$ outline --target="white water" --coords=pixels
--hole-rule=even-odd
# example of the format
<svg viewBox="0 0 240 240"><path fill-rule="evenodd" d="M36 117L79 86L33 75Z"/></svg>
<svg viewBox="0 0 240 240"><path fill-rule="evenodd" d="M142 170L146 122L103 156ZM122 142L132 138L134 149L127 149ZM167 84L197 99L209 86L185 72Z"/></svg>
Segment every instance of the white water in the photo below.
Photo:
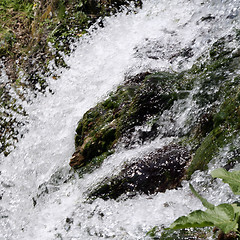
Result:
<svg viewBox="0 0 240 240"><path fill-rule="evenodd" d="M49 87L54 91L54 95L38 96L31 105L25 104L26 109L29 114L28 132L18 144L16 149L5 159L2 155L0 170L1 185L0 192L2 199L0 203L0 240L33 239L45 240L52 239L104 239L108 238L117 239L144 239L147 231L156 225L168 226L173 220L180 216L188 213L192 210L201 208L200 202L191 195L187 186L177 190L173 190L151 196L142 195L123 201L97 199L92 204L85 202L86 192L98 183L105 176L119 170L121 163L150 150L164 145L171 140L158 138L148 145L132 150L118 152L106 160L101 168L79 179L71 173L68 164L70 158L74 150L74 133L78 121L87 110L105 97L108 92L112 90L123 81L126 74L135 74L142 71L171 69L176 70L189 68L192 64L217 38L231 31L238 22L239 2L232 0L200 1L176 0L164 1L145 1L142 9L136 14L121 14L106 19L105 27L92 32L91 36L85 37L78 45L74 54L67 59L71 70L63 70L59 80L48 79ZM216 203L229 200L229 188L218 188L217 194L211 196L211 200ZM187 59L180 57L170 58L182 49L192 46L193 56ZM176 117L183 123L194 103L188 105L184 112ZM209 22L200 20L210 14L216 18ZM60 179L56 180L50 177L60 171ZM201 174L197 173L194 182L201 182ZM34 208L33 197L38 202ZM48 193L44 190L48 187Z"/></svg>

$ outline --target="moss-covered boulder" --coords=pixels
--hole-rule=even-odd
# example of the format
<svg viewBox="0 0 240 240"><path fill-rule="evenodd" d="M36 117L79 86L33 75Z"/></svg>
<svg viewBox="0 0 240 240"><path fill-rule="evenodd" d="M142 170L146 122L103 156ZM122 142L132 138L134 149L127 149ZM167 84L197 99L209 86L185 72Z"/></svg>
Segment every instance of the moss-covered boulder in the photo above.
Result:
<svg viewBox="0 0 240 240"><path fill-rule="evenodd" d="M240 117L239 112L240 104L239 100L240 88L240 77L238 71L240 67L240 55L238 49L229 47L232 43L239 47L238 39L238 35L233 36L227 36L215 42L209 52L209 58L196 69L197 82L199 85L199 91L193 96L199 108L199 118L193 128L189 137L188 136L189 142L192 147L193 156L193 160L188 169L188 178L196 170L207 170L207 165L213 158L217 156L221 149L229 145L230 148L237 150L238 146L233 142L240 137L240 130L239 125Z"/></svg>
<svg viewBox="0 0 240 240"><path fill-rule="evenodd" d="M154 116L160 114L165 110L170 108L176 100L184 97L189 94L188 89L190 87L182 76L176 73L161 72L154 74L142 74L140 78L138 76L129 80L123 85L119 86L116 92L110 94L110 95L104 102L100 103L95 107L86 112L78 124L76 131L75 143L76 147L76 151L71 159L70 164L72 167L77 168L87 164L95 157L99 156L110 150L112 150L115 144L124 137L126 139L134 130L136 126L140 126ZM153 124L152 124L152 131L157 127Z"/></svg>
<svg viewBox="0 0 240 240"><path fill-rule="evenodd" d="M240 117L239 112L240 77L238 72L240 67L239 35L238 32L236 34L228 35L215 42L209 50L196 63L191 69L178 73L171 72L143 73L128 79L114 92L104 101L88 111L79 122L76 132L75 145L76 143L76 151L73 155L70 164L73 168L85 167L92 162L92 159L99 158L104 159L103 154L106 156L114 151L114 146L120 142L125 144L125 147L131 146L132 137L136 131L136 127L147 124L150 130L141 132L137 137L141 143L147 140L152 140L160 134L161 116L165 110L170 110L175 102L191 96L187 101L192 101L195 103L190 111L186 123L186 130L180 134L174 133L169 136L174 136L179 138L179 143L186 145L190 148L193 159L187 170L187 176L190 177L193 172L197 170L205 170L210 160L217 156L220 150L230 144L230 148L237 152L237 145L233 140L239 138L239 121Z"/></svg>
<svg viewBox="0 0 240 240"><path fill-rule="evenodd" d="M236 138L239 138L240 128L240 90L238 90L236 94L234 94L227 99L221 106L219 110L214 114L213 121L213 128L209 133L202 141L200 145L197 149L193 158L193 160L188 170L189 177L195 170L203 170L207 169L207 164L225 145L233 143ZM234 144L231 145L234 147Z"/></svg>
<svg viewBox="0 0 240 240"><path fill-rule="evenodd" d="M186 165L191 159L189 151L185 148L174 145L170 145L154 151L147 154L143 157L139 159L135 159L133 163L127 164L123 167L122 171L116 176L109 179L105 179L99 186L98 188L92 191L89 195L90 198L100 197L106 200L109 198L116 199L124 193L128 195L128 197L133 196L138 193L141 194L153 194L159 192L163 192L167 189L171 189L179 186L180 180L184 175Z"/></svg>

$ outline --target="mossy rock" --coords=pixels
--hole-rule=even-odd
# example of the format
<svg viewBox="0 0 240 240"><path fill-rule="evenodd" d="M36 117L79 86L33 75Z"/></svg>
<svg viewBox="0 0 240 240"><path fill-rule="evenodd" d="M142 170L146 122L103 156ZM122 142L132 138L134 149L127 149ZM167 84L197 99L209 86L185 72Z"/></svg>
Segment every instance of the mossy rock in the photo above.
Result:
<svg viewBox="0 0 240 240"><path fill-rule="evenodd" d="M209 54L205 54L205 59L201 58L191 69L178 73L172 72L142 73L134 77L127 79L123 85L119 86L117 90L109 95L107 99L85 113L83 117L79 122L76 132L75 142L76 150L71 161L70 165L75 168L85 166L91 162L95 157L103 156L104 153L113 152L115 145L121 142L127 147L132 144L130 140L137 126L141 126L145 124L149 124L151 130L147 133L140 134L139 137L143 143L147 139L153 140L158 135L158 120L163 112L170 109L177 100L186 99L194 86L198 86L192 93L192 99L196 104L196 113L193 119L188 119L188 129L179 141L183 144L191 148L191 152L193 156L193 160L188 169L188 178L195 170L203 170L207 169L207 165L219 152L224 147L232 141L239 135L240 123L239 106L240 96L240 77L236 72L240 66L240 51L229 47L232 41L237 41L237 35L228 35L215 42L209 50Z"/></svg>
<svg viewBox="0 0 240 240"><path fill-rule="evenodd" d="M193 97L203 110L202 114L206 120L195 126L189 139L193 142L197 143L197 147L194 148L193 155L193 160L188 169L188 178L196 170L207 170L207 164L219 153L221 149L230 144L239 136L240 132L240 76L234 73L240 66L240 58L235 49L231 49L225 46L236 40L233 36L227 36L217 41L210 50L210 58L203 64L204 66L202 72L198 72L200 85L199 92Z"/></svg>
<svg viewBox="0 0 240 240"><path fill-rule="evenodd" d="M171 230L165 229L160 235L159 233L160 231L158 227L153 227L147 234L151 239L158 240L203 240L207 239L226 240L238 240L239 238L235 232L231 232L227 234L225 234L220 230L217 228L208 227L202 228L192 228L177 230Z"/></svg>
<svg viewBox="0 0 240 240"><path fill-rule="evenodd" d="M165 110L170 108L176 100L186 97L189 94L185 85L184 79L181 74L178 74L166 72L160 72L158 73L152 74L146 77L137 91L135 96L131 104L124 115L120 119L119 126L119 130L121 134L125 133L127 131L132 130L134 126L140 125L153 116L157 114L160 115Z"/></svg>
<svg viewBox="0 0 240 240"><path fill-rule="evenodd" d="M232 142L235 138L239 136L240 132L240 104L239 93L238 93L232 97L227 99L221 106L220 110L214 115L213 120L213 128L207 136L203 140L201 144L194 154L193 160L188 170L188 177L196 170L207 170L207 165L210 161L223 147Z"/></svg>
<svg viewBox="0 0 240 240"><path fill-rule="evenodd" d="M186 82L184 78L175 73L160 72L156 74L148 74L142 75L141 80L136 77L138 80L131 80L122 85L104 101L100 103L95 107L86 112L83 117L79 122L76 131L75 144L76 150L69 164L76 169L90 162L92 158L102 155L104 152L111 151L116 143L121 139L131 134L134 130L136 126L140 126L151 118L152 119L155 115L159 115L165 110L170 108L176 100L186 97L189 94L188 87L183 88ZM157 127L153 125L153 130Z"/></svg>

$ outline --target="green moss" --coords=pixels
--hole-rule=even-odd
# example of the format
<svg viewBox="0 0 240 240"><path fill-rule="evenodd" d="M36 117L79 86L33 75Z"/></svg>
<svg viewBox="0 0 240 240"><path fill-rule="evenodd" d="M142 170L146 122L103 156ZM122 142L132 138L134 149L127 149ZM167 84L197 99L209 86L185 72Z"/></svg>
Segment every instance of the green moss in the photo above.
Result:
<svg viewBox="0 0 240 240"><path fill-rule="evenodd" d="M118 122L118 131L119 135L120 135L137 125L140 125L149 120L150 115L152 119L156 114L159 115L165 110L170 108L176 100L187 96L190 92L181 90L189 88L188 79L184 79L183 76L174 73L162 72L158 73L152 74L147 76L136 91L131 103L121 116Z"/></svg>
<svg viewBox="0 0 240 240"><path fill-rule="evenodd" d="M83 117L80 121L76 130L75 143L76 149L80 150L82 155L86 161L90 161L93 158L99 156L103 153L112 149L115 143L122 137L132 131L133 131L135 126L139 126L144 123L147 122L153 125L163 111L170 108L176 100L184 98L189 95L189 89L192 85L190 78L184 78L184 74L180 74L163 72L159 72L159 73L148 75L138 83L129 81L125 85L119 86L115 93L113 91L107 99L85 113Z"/></svg>
<svg viewBox="0 0 240 240"><path fill-rule="evenodd" d="M233 49L227 48L225 42L233 40L235 37L225 37L217 41L210 50L208 58L202 57L190 70L179 73L169 72L162 72L144 75L146 77L128 80L125 85L119 86L116 92L111 93L109 97L104 101L88 111L80 122L76 131L76 147L83 147L83 155L89 160L111 149L116 142L123 136L125 137L133 131L135 127L146 123L153 124L166 109L170 109L176 100L182 99L186 99L194 85L199 85L198 91L193 93L193 98L198 106L199 114L200 119L192 123L190 118L189 123L189 129L184 138L183 143L188 144L192 147L193 159L191 164L187 172L189 178L196 169L205 170L209 161L215 157L222 148L228 144L236 137L239 132L240 126L240 96L239 92L240 80L239 76L231 75L240 67L240 60L238 55L232 53Z"/></svg>
<svg viewBox="0 0 240 240"><path fill-rule="evenodd" d="M110 109L114 109L118 108L120 103L118 98L117 96L113 96L111 97L104 102L103 105L106 110Z"/></svg>
<svg viewBox="0 0 240 240"><path fill-rule="evenodd" d="M89 136L90 140L86 143L84 147L83 146L82 154L86 160L88 160L100 155L108 150L112 147L112 143L113 143L116 137L115 135L116 129L111 127L106 127L105 129L101 129L101 130Z"/></svg>
<svg viewBox="0 0 240 240"><path fill-rule="evenodd" d="M215 157L216 157L221 149L232 142L236 138L239 133L240 126L240 122L239 105L240 107L239 96L240 78L235 72L240 66L239 54L233 54L233 50L226 46L237 37L235 36L226 36L215 42L209 52L210 57L205 59L202 56L197 63L187 72L187 76L194 79L194 81L199 87L198 92L194 94L193 98L196 102L200 109L201 114L199 114L200 118L203 116L203 119L199 119L198 120L190 132L189 136L184 136L183 142L187 143L192 147L193 159L188 171L188 178L196 170L203 170L207 169L207 164Z"/></svg>
<svg viewBox="0 0 240 240"><path fill-rule="evenodd" d="M211 58L211 59L215 60L220 58L222 59L224 59L222 58L231 52L231 49L228 49L226 46L226 42L228 41L227 37L222 37L224 38L220 38L219 40L214 43L209 53L209 54Z"/></svg>
<svg viewBox="0 0 240 240"><path fill-rule="evenodd" d="M83 117L80 121L76 130L75 145L77 147L83 144L85 138L88 137L92 138L91 144L89 143L87 144L86 149L90 148L90 147L94 149L99 147L100 149L94 151L96 155L96 151L106 151L106 148L110 147L113 142L118 138L116 134L117 128L116 124L112 123L113 119L118 119L123 113L126 109L131 100L133 93L133 89L126 87L127 88L119 88L117 92L113 94L107 99L101 103L100 103L95 107L86 112ZM87 150L84 151L87 152Z"/></svg>
<svg viewBox="0 0 240 240"><path fill-rule="evenodd" d="M190 177L192 173L196 170L207 170L207 165L219 151L221 149L229 143L235 139L240 130L240 109L239 92L233 96L228 98L221 106L220 110L214 115L213 120L213 125L214 129L204 138L200 146L197 150L194 156L191 164L188 170L188 177Z"/></svg>
<svg viewBox="0 0 240 240"><path fill-rule="evenodd" d="M0 57L4 56L3 61L6 66L7 73L12 81L11 84L18 94L17 88L22 87L35 91L46 92L47 83L45 79L52 74L49 64L53 60L57 67L68 67L63 57L63 53L66 55L71 53L72 49L71 47L73 42L77 41L97 19L111 14L117 11L121 6L129 2L120 0L114 1L101 1L75 0L71 1L59 0L32 1L34 0L0 0ZM105 125L104 121L110 123L118 112L109 112L106 114L103 113L109 109L116 110L121 103L121 99L127 96L122 96L115 100L114 97L104 106L101 105L99 110L93 113L104 115L104 119L96 115L79 124L78 136L76 138L76 147L83 143L83 138L79 136L83 133L85 138L89 134L88 130L93 122L97 121L99 124L91 134L94 136ZM97 143L103 151L111 145L103 136L103 139ZM7 109L11 103L6 99L2 99L1 103L2 107ZM1 133L6 134L13 131L3 124L4 128ZM114 138L113 130L104 133L111 139ZM1 136L2 142L2 146L7 146L5 138ZM0 152L4 151L8 147L3 147ZM24 84L20 81L23 76ZM137 3L140 5L140 1L134 1ZM9 125L14 123L9 121ZM14 133L10 136L18 135ZM22 95L19 97L24 100ZM6 91L4 88L0 91ZM57 79L57 76L52 77Z"/></svg>
<svg viewBox="0 0 240 240"><path fill-rule="evenodd" d="M113 151L108 151L103 153L99 156L95 157L91 159L91 161L86 162L82 167L77 170L78 173L80 177L84 176L82 175L86 173L90 173L92 172L99 167L100 167L104 160L109 156L115 152Z"/></svg>
<svg viewBox="0 0 240 240"><path fill-rule="evenodd" d="M207 169L207 165L210 161L226 143L227 131L224 131L220 128L216 128L218 129L215 129L205 138L193 157L192 163L188 169L188 176L192 176L190 175L196 170L205 170Z"/></svg>

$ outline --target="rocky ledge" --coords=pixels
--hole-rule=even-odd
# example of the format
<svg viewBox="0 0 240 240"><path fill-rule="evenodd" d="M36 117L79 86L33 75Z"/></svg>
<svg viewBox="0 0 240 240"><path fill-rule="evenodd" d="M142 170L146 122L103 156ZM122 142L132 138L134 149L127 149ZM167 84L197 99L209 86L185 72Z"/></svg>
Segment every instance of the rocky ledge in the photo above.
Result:
<svg viewBox="0 0 240 240"><path fill-rule="evenodd" d="M117 199L123 192L132 194L139 193L149 194L180 186L181 179L188 178L197 170L206 170L208 162L217 157L221 149L228 147L229 151L224 158L226 163L225 168L230 168L239 160L238 156L239 148L237 140L240 133L240 78L238 70L240 66L240 53L239 49L240 31L232 35L227 35L215 42L209 50L196 63L191 69L181 72L157 72L153 73L147 72L131 77L127 77L122 85L114 92L110 93L108 98L104 101L99 103L93 108L86 112L78 124L75 140L76 150L70 161L70 166L77 170L80 175L93 170L100 166L106 157L114 153L116 146L120 146L124 148L134 148L135 144L141 145L158 137L174 137L174 143L152 152L123 167L118 176L108 178L89 194L90 198L99 197L105 199L112 198ZM178 115L175 107L182 105L190 107L182 127L178 125Z"/></svg>

